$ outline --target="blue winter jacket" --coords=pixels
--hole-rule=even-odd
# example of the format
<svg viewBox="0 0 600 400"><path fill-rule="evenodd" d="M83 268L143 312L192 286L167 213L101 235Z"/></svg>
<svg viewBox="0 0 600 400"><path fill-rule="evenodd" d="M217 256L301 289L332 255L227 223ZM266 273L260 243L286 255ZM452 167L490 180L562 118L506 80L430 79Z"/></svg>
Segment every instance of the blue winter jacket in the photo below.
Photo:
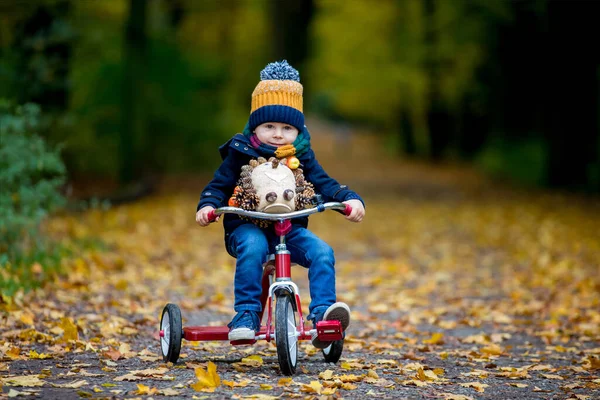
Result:
<svg viewBox="0 0 600 400"><path fill-rule="evenodd" d="M218 149L223 161L209 184L203 190L196 210L208 205L217 208L226 206L240 176L242 166L248 164L251 159L255 159L261 156L268 158L264 155L258 153L257 149L253 148L248 138L241 134L237 134ZM340 202L352 199L357 199L364 203L361 197L345 185L341 185L327 174L317 161L314 151L310 149L298 158L306 180L314 185L315 192L323 196L324 201L335 201ZM244 223L252 223L233 214L225 214L223 221L226 239L233 230ZM294 218L291 223L306 227L308 224L308 217Z"/></svg>

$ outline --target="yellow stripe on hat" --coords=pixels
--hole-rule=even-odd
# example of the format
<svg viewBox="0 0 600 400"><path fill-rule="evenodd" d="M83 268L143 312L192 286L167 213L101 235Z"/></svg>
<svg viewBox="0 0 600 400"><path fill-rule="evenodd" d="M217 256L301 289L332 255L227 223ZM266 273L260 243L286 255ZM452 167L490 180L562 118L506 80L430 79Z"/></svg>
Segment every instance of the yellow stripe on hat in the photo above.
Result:
<svg viewBox="0 0 600 400"><path fill-rule="evenodd" d="M263 80L258 83L252 95L251 113L261 107L271 105L279 105L291 107L303 113L303 86L298 82L290 80Z"/></svg>

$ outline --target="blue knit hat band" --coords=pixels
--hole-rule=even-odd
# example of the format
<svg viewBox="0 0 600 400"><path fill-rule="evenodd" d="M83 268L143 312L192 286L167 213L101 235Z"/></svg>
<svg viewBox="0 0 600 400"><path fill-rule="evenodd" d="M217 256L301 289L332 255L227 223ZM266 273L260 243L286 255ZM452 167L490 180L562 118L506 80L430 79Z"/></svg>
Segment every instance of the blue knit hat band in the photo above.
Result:
<svg viewBox="0 0 600 400"><path fill-rule="evenodd" d="M295 127L301 132L304 128L304 114L298 110L289 106L275 105L271 105L265 106L259 108L250 114L249 121L249 127L252 132L258 126L266 122L276 122L285 123Z"/></svg>

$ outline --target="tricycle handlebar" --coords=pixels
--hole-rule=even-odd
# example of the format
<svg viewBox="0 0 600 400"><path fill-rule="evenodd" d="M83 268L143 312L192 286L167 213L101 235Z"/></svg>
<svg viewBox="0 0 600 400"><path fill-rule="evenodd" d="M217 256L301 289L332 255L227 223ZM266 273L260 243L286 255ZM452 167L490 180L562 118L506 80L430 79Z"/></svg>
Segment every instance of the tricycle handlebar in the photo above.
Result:
<svg viewBox="0 0 600 400"><path fill-rule="evenodd" d="M307 216L318 212L322 212L329 209L341 211L347 216L351 214L352 208L349 204L337 202L329 202L327 203L319 204L312 208L287 213L275 214L246 210L236 207L223 207L210 211L208 218L211 223L220 215L226 213L260 219L278 221Z"/></svg>

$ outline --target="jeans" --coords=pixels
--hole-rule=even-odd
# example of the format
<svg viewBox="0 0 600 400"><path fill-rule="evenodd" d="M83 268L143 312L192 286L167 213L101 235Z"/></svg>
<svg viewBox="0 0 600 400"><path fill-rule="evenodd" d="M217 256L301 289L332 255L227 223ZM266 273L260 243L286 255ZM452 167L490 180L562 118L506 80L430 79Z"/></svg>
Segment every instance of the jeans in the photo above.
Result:
<svg viewBox="0 0 600 400"><path fill-rule="evenodd" d="M279 237L275 235L273 228L262 229L253 224L249 223L240 226L231 233L226 242L227 252L237 259L234 284L235 301L234 308L236 312L248 310L260 312L262 308L260 298L262 291L262 265L267 259L268 255L275 252L275 247L279 242ZM291 254L291 261L308 269L309 287L311 298L309 309L310 314L307 319L312 320L316 315L322 315L327 308L336 301L334 257L333 249L326 243L307 229L299 226L293 226L291 232L285 236L287 249Z"/></svg>

